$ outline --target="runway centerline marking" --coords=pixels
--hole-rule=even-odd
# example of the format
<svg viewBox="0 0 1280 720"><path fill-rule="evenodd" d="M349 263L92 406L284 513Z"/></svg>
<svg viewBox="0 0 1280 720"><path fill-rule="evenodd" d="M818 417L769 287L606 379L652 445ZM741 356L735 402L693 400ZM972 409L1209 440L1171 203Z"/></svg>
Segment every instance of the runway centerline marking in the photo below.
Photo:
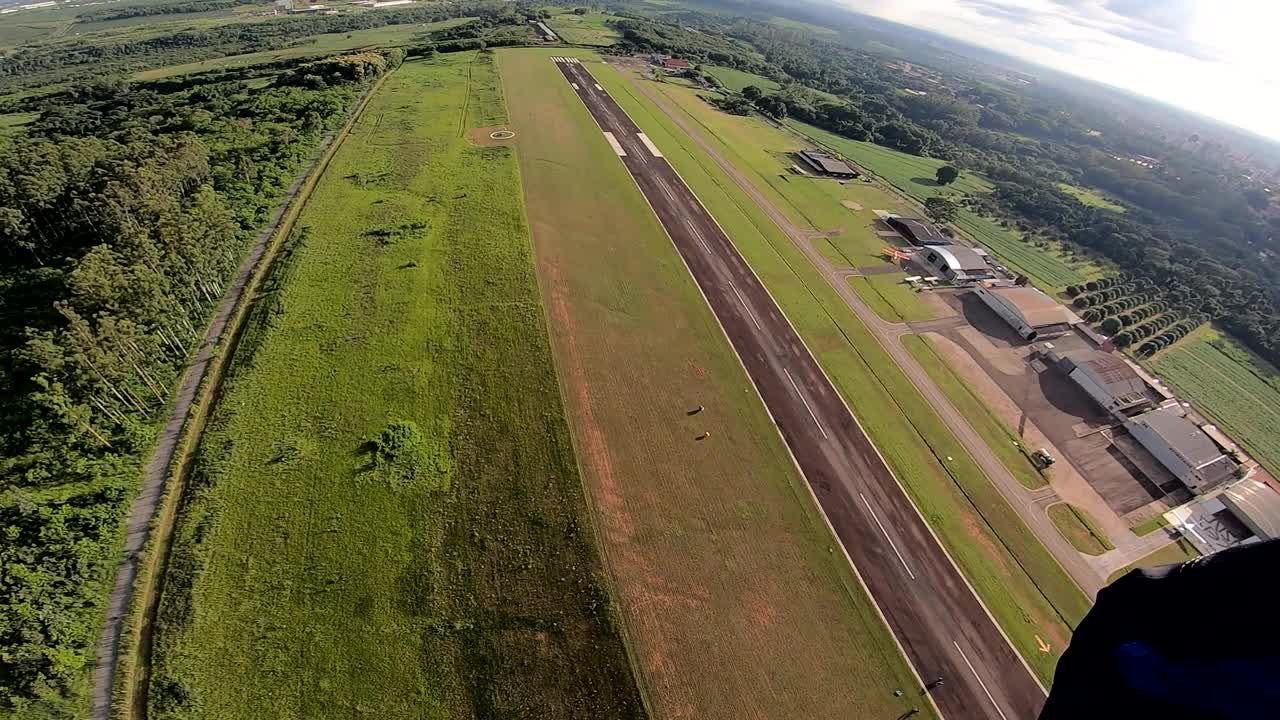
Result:
<svg viewBox="0 0 1280 720"><path fill-rule="evenodd" d="M597 83L593 85L597 91L601 91L602 92L604 91L601 85Z"/></svg>
<svg viewBox="0 0 1280 720"><path fill-rule="evenodd" d="M869 502L863 493L860 492L859 495L866 506L868 511L895 553L911 579L914 580L915 576L906 562L903 556L890 536Z"/></svg>
<svg viewBox="0 0 1280 720"><path fill-rule="evenodd" d="M690 229L694 235L698 240L705 250L709 253L711 253L711 250L700 231L696 227L691 225Z"/></svg>
<svg viewBox="0 0 1280 720"><path fill-rule="evenodd" d="M729 284L734 293L737 297L755 326L758 329L762 329L762 327L756 316L741 294L732 280L729 280ZM701 240L700 235L699 238ZM820 424L819 427L821 429Z"/></svg>
<svg viewBox="0 0 1280 720"><path fill-rule="evenodd" d="M996 702L992 694L987 687L985 683L979 675L963 650L955 640L953 644L988 698L1000 716L1002 720L1007 720L1006 715Z"/></svg>
<svg viewBox="0 0 1280 720"><path fill-rule="evenodd" d="M577 91L581 90L578 84L574 82L571 82L572 89L576 91Z"/></svg>
<svg viewBox="0 0 1280 720"><path fill-rule="evenodd" d="M827 435L816 415L799 389L794 379L786 368L782 368L796 393L818 428L824 439L829 439Z"/></svg>

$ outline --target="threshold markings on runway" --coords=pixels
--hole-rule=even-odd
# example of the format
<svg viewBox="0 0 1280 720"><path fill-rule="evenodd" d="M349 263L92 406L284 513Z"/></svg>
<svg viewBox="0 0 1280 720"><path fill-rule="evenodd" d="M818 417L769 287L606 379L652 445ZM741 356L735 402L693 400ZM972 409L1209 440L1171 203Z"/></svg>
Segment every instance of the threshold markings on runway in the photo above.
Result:
<svg viewBox="0 0 1280 720"><path fill-rule="evenodd" d="M985 693L1002 720L1007 720L1007 717L995 700L985 683L979 675L967 656L957 642L953 640L953 644Z"/></svg>
<svg viewBox="0 0 1280 720"><path fill-rule="evenodd" d="M603 134L610 145L619 157L626 157L627 154L612 132L604 131Z"/></svg>
<svg viewBox="0 0 1280 720"><path fill-rule="evenodd" d="M735 284L730 279L729 285L743 306L753 323L758 329L763 329L755 314L739 291Z"/></svg>
<svg viewBox="0 0 1280 720"><path fill-rule="evenodd" d="M636 134L641 141L651 153L655 157L661 158L664 157L661 152L648 137L646 134L641 132Z"/></svg>
<svg viewBox="0 0 1280 720"><path fill-rule="evenodd" d="M915 576L906 562L903 556L890 536L869 502L863 493L859 494L871 516L883 534L911 579L915 581Z"/></svg>
<svg viewBox="0 0 1280 720"><path fill-rule="evenodd" d="M603 90L602 86L597 83L593 85L597 91L599 91L603 92Z"/></svg>
<svg viewBox="0 0 1280 720"><path fill-rule="evenodd" d="M796 383L794 379L786 368L782 368L796 393L799 398L808 412L822 435L824 439L828 439L828 435L818 419L816 415Z"/></svg>
<svg viewBox="0 0 1280 720"><path fill-rule="evenodd" d="M580 90L580 88L577 83L571 83L572 89L576 91Z"/></svg>

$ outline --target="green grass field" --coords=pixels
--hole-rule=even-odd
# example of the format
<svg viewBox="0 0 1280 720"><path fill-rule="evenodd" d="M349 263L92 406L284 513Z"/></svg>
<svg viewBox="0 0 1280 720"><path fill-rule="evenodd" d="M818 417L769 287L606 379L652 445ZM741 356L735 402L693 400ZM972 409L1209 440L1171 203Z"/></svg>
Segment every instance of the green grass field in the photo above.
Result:
<svg viewBox="0 0 1280 720"><path fill-rule="evenodd" d="M776 430L694 281L646 202L549 56L574 53L589 62L594 53L559 49L501 49L498 55L516 142L539 273L565 403L602 546L641 682L655 717L678 717L695 707L698 717L729 720L746 717L899 717L912 706L912 697L896 698L887 690L912 685L911 673L832 538ZM590 64L590 70L611 83L603 65ZM685 415L694 404L706 407L698 416ZM713 433L706 441L693 439L704 430Z"/></svg>
<svg viewBox="0 0 1280 720"><path fill-rule="evenodd" d="M592 11L584 15L577 15L571 12L558 13L545 22L567 43L583 45L606 47L614 45L622 36L618 31L609 25L609 21L617 19L617 16L608 13Z"/></svg>
<svg viewBox="0 0 1280 720"><path fill-rule="evenodd" d="M706 66L702 68L709 74L713 76L727 89L733 92L740 92L747 86L755 86L767 92L775 92L783 88L780 84L770 78L742 71L734 68L718 66Z"/></svg>
<svg viewBox="0 0 1280 720"><path fill-rule="evenodd" d="M1108 537L1084 511L1064 502L1055 504L1047 508L1046 512L1050 520L1063 536L1080 552L1088 555L1097 556L1115 548Z"/></svg>
<svg viewBox="0 0 1280 720"><path fill-rule="evenodd" d="M1085 205L1097 207L1119 213L1127 212L1126 208L1109 200L1099 192L1088 188L1073 185L1066 183L1058 183L1057 187L1063 192L1075 198Z"/></svg>
<svg viewBox="0 0 1280 720"><path fill-rule="evenodd" d="M491 54L460 53L405 65L387 80L335 157L299 220L299 235L252 317L213 421L204 436L168 572L151 697L151 718L382 718L463 717L641 718L645 716L606 589L555 375L531 256L516 160L509 148L477 148L463 138L466 129L504 122L505 109Z"/></svg>
<svg viewBox="0 0 1280 720"><path fill-rule="evenodd" d="M916 504L1025 658L1047 685L1058 655L1038 652L1036 634L1057 648L1065 647L1072 628L1089 608L1089 601L1056 563L875 339L813 265L770 219L701 149L611 67L596 76L661 149L724 228L818 358ZM806 214L819 196L808 192L814 182L774 184L758 169L760 146L742 145L729 133L702 134L727 159L741 167L765 195L788 193L781 206L788 213ZM702 123L705 104L682 89L654 83L648 86L679 103L689 122ZM755 122L717 113L725 124ZM937 458L953 458L944 465ZM835 202L836 211L848 211Z"/></svg>
<svg viewBox="0 0 1280 720"><path fill-rule="evenodd" d="M1180 539L1115 572L1108 578L1108 582L1113 582L1134 569L1143 568L1150 568L1182 563L1200 557L1200 553L1186 540Z"/></svg>
<svg viewBox="0 0 1280 720"><path fill-rule="evenodd" d="M891 322L913 322L929 320L937 317L937 313L924 303L917 292L910 286L904 283L905 273L892 273L867 276L855 276L846 278L850 285L867 304L882 318Z"/></svg>
<svg viewBox="0 0 1280 720"><path fill-rule="evenodd" d="M1152 370L1172 385L1179 395L1184 396L1273 474L1280 474L1280 372L1226 335L1205 327L1196 337L1190 337L1148 363Z"/></svg>
<svg viewBox="0 0 1280 720"><path fill-rule="evenodd" d="M964 171L954 183L946 186L937 185L935 178L937 169L949 163L942 160L911 155L867 142L852 140L801 122L788 120L789 127L819 144L834 150L843 156L882 178L891 185L919 202L939 194L978 194L991 192L993 187L986 179L971 171Z"/></svg>
<svg viewBox="0 0 1280 720"><path fill-rule="evenodd" d="M146 70L134 74L133 80L152 80L213 70L243 67L282 60L329 55L359 49L375 47L395 47L413 44L423 33L468 23L475 18L453 18L431 24L395 25L356 31L349 33L334 33L315 36L293 47L282 49L236 55Z"/></svg>
<svg viewBox="0 0 1280 720"><path fill-rule="evenodd" d="M948 398L953 406L962 413L1014 477L1027 489L1034 490L1047 486L1047 482L1025 453L1018 435L994 414L987 402L936 353L927 337L909 335L902 338L903 343Z"/></svg>

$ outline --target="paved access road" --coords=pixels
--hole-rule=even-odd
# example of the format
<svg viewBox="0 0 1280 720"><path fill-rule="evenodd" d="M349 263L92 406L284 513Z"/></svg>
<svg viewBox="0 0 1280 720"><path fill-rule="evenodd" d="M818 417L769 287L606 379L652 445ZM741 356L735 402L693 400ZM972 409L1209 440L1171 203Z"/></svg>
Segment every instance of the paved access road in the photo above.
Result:
<svg viewBox="0 0 1280 720"><path fill-rule="evenodd" d="M1045 700L1044 690L1013 649L940 546L842 400L779 308L718 225L658 150L575 58L553 58L637 183L679 251L743 363L844 548L917 673L926 684L941 676L945 682L932 690L932 698L946 719L993 718L1028 720L1037 716Z"/></svg>

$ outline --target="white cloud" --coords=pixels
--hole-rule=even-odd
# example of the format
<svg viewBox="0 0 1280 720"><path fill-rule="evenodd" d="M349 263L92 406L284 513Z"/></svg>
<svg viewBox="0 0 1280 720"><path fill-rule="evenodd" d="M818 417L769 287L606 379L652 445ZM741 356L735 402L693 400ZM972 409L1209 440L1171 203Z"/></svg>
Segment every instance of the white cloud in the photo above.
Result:
<svg viewBox="0 0 1280 720"><path fill-rule="evenodd" d="M856 10L936 32L1139 93L1280 139L1280 76L1270 70L1274 65L1272 45L1280 22L1280 2L1244 0L842 0Z"/></svg>

